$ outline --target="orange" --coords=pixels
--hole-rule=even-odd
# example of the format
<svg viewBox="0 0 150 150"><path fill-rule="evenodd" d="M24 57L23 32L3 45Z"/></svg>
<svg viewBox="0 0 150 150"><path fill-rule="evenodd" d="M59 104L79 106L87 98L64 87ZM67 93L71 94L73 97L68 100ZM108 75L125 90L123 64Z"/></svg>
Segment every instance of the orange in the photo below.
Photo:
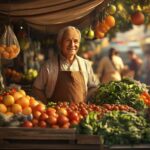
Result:
<svg viewBox="0 0 150 150"><path fill-rule="evenodd" d="M105 37L105 33L104 33L100 31L100 32L97 31L95 32L96 38L100 38L101 39Z"/></svg>
<svg viewBox="0 0 150 150"><path fill-rule="evenodd" d="M37 119L39 119L42 113L39 111L34 111L33 113L33 117Z"/></svg>
<svg viewBox="0 0 150 150"><path fill-rule="evenodd" d="M97 28L98 28L98 31L101 32L105 33L109 31L108 30L111 28L104 22L102 23L100 23Z"/></svg>
<svg viewBox="0 0 150 150"><path fill-rule="evenodd" d="M24 97L26 94L26 92L24 90L21 89L17 91L20 92Z"/></svg>
<svg viewBox="0 0 150 150"><path fill-rule="evenodd" d="M13 104L11 109L13 113L17 114L15 113L21 113L22 111L22 107L18 104Z"/></svg>
<svg viewBox="0 0 150 150"><path fill-rule="evenodd" d="M2 113L6 113L7 112L7 108L4 104L0 104L0 112Z"/></svg>
<svg viewBox="0 0 150 150"><path fill-rule="evenodd" d="M13 96L15 100L15 101L21 98L22 97L24 96L19 92L15 92L13 95Z"/></svg>
<svg viewBox="0 0 150 150"><path fill-rule="evenodd" d="M115 25L115 18L112 16L110 15L105 18L105 23L110 27L116 26Z"/></svg>
<svg viewBox="0 0 150 150"><path fill-rule="evenodd" d="M33 112L32 111L31 107L25 107L22 111L23 114L25 115L29 115Z"/></svg>
<svg viewBox="0 0 150 150"><path fill-rule="evenodd" d="M22 107L23 108L30 106L29 105L29 99L25 96L21 97L20 99L16 100L16 104L20 104Z"/></svg>
<svg viewBox="0 0 150 150"><path fill-rule="evenodd" d="M44 112L46 110L46 106L44 104L40 103L33 108L35 110L33 111L37 111Z"/></svg>
<svg viewBox="0 0 150 150"><path fill-rule="evenodd" d="M7 51L3 51L2 54L2 58L9 59L9 53Z"/></svg>
<svg viewBox="0 0 150 150"><path fill-rule="evenodd" d="M30 99L30 105L29 106L33 108L34 107L39 104L32 96Z"/></svg>
<svg viewBox="0 0 150 150"><path fill-rule="evenodd" d="M5 114L9 116L12 116L14 114L11 112L7 111Z"/></svg>
<svg viewBox="0 0 150 150"><path fill-rule="evenodd" d="M10 105L14 104L15 101L13 96L11 95L7 95L3 97L3 103L7 106L12 106Z"/></svg>

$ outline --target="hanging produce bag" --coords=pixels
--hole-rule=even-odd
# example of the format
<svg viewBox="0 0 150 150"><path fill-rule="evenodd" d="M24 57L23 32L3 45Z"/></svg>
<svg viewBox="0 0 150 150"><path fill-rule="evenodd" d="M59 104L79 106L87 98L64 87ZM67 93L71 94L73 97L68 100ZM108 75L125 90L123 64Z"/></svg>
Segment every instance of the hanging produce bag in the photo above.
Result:
<svg viewBox="0 0 150 150"><path fill-rule="evenodd" d="M13 31L11 27L8 25L9 26L5 26L5 30L3 35L2 36L0 40L0 56L3 58L8 59L12 59L16 57L18 56L16 55L18 55L20 51L20 47L17 39L16 36Z"/></svg>

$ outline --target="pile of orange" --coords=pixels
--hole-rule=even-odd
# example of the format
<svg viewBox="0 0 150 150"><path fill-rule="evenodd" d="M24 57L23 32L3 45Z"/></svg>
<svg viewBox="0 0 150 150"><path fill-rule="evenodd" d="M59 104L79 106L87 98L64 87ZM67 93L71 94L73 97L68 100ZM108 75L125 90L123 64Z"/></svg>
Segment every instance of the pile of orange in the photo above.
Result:
<svg viewBox="0 0 150 150"><path fill-rule="evenodd" d="M10 79L12 80L10 81L16 82L20 82L22 80L23 76L23 74L13 69L7 68L5 69L4 70L4 75L6 76L6 80L7 78Z"/></svg>
<svg viewBox="0 0 150 150"><path fill-rule="evenodd" d="M0 54L2 58L9 59L13 59L14 58L19 54L20 50L19 46L18 46L14 44L8 46L4 45L0 45Z"/></svg>
<svg viewBox="0 0 150 150"><path fill-rule="evenodd" d="M24 90L20 90L16 91L14 90L10 90L12 91L6 92L0 95L0 113L2 113L6 114L11 115L19 113L23 113L25 115L30 115L32 113L32 109L37 105L41 103L39 102L32 97L27 95L26 94Z"/></svg>
<svg viewBox="0 0 150 150"><path fill-rule="evenodd" d="M115 18L112 16L111 15L107 16L102 22L97 22L95 29L95 34L96 38L97 38L101 39L105 37L106 33L113 27L115 26Z"/></svg>

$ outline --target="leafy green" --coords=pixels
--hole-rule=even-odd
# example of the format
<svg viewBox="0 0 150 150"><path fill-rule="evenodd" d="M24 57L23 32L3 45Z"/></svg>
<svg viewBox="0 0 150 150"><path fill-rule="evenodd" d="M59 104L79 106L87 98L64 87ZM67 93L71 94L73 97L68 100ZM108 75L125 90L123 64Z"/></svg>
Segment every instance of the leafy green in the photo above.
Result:
<svg viewBox="0 0 150 150"><path fill-rule="evenodd" d="M130 79L128 79L126 78L121 81L113 81L106 84L103 84L99 85L99 87L95 96L95 97L92 102L96 104L103 104L107 103L112 104L121 104L128 105L138 110L141 110L146 107L143 101L141 100L140 99L140 94L147 89L145 85Z"/></svg>

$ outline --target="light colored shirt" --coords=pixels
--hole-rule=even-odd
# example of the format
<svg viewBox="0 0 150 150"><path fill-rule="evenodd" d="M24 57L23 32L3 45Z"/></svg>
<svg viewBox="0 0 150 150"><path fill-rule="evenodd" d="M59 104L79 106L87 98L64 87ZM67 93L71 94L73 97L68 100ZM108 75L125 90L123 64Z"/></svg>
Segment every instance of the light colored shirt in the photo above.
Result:
<svg viewBox="0 0 150 150"><path fill-rule="evenodd" d="M49 60L41 67L39 74L34 83L33 86L36 88L44 91L47 98L50 98L52 95L54 91L57 80L58 74L58 57L54 55L55 56L51 56ZM85 83L86 91L90 88L97 87L99 83L98 79L93 72L92 65L93 64L89 61L82 58L78 56L76 56L72 64L70 65L65 58L66 57L61 56L60 59L60 67L61 71L79 71L79 64L81 68L81 71L83 74L84 79Z"/></svg>

